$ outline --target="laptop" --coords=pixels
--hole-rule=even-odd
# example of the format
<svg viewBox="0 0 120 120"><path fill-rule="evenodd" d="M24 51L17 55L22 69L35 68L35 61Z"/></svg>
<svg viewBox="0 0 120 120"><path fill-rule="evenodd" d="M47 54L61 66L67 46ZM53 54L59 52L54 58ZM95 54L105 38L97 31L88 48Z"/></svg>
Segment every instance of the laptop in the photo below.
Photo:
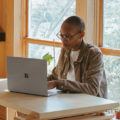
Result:
<svg viewBox="0 0 120 120"><path fill-rule="evenodd" d="M45 96L49 96L57 94L57 90L48 90L47 73L47 62L45 60L41 59L34 59L30 58L16 57L7 56L7 68L8 86L8 90L13 92L17 92L30 94L37 95Z"/></svg>

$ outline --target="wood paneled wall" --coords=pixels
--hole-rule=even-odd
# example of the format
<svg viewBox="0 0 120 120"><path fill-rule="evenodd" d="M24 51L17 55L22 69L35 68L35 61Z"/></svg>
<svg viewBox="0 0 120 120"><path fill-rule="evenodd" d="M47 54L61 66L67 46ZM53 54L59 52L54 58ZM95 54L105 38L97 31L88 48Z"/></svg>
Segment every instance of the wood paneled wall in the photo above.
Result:
<svg viewBox="0 0 120 120"><path fill-rule="evenodd" d="M6 72L7 74L6 65L6 56L23 56L22 54L23 40L22 42L23 36L22 36L24 32L22 25L23 26L24 26L23 21L25 20L21 19L25 16L24 15L23 13L25 9L23 8L25 7L23 3L26 1L22 0L0 0L0 29L5 32L6 36L6 38L5 42L0 42L0 78L4 78L7 77ZM6 115L6 110L5 108L0 106L0 117L1 117L5 118L2 120L6 119L5 117ZM8 113L14 113L10 111L12 110L8 110Z"/></svg>
<svg viewBox="0 0 120 120"><path fill-rule="evenodd" d="M0 42L0 78L5 78L6 76L6 56L22 56L22 48L23 46L22 35L24 31L25 30L20 30L24 28L21 27L25 24L22 24L22 17L25 15L23 14L22 13L23 10L22 10L24 6L22 6L22 0L0 0L0 29L1 27L2 31L4 31L6 35L6 39L5 42Z"/></svg>
<svg viewBox="0 0 120 120"><path fill-rule="evenodd" d="M6 77L5 76L5 63L4 65L5 61L5 42L0 42L0 78ZM0 31L4 31L5 33L5 29L4 24L6 23L3 23L4 20L3 15L4 15L3 8L3 0L0 0Z"/></svg>
<svg viewBox="0 0 120 120"><path fill-rule="evenodd" d="M0 78L5 78L6 76L5 61L6 61L5 58L6 53L5 46L5 42L0 42ZM5 13L3 9L4 5L3 4L3 0L0 0L0 31L5 32L6 32L5 23L5 18L6 20L5 16ZM0 106L0 120L6 120L7 116L6 115L6 108L2 106Z"/></svg>
<svg viewBox="0 0 120 120"><path fill-rule="evenodd" d="M1 24L1 20L2 8L1 10L2 4L2 0L0 0L0 26Z"/></svg>

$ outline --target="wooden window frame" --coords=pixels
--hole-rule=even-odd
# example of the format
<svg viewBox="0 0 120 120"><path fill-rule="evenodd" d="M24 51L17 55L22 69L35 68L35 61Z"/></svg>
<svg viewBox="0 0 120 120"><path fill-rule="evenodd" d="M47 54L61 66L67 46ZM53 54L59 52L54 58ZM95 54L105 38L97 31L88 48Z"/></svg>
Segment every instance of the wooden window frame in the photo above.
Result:
<svg viewBox="0 0 120 120"><path fill-rule="evenodd" d="M115 49L105 48L103 46L103 0L92 0L93 4L92 2L92 7L94 7L94 17L95 21L94 21L95 23L93 27L94 31L95 29L95 34L92 36L94 40L92 43L96 44L101 50L104 55L119 56L120 56L120 51L119 49ZM26 19L25 24L26 24L25 27L25 36L23 40L24 46L24 54L25 52L24 56L27 57L28 55L28 45L29 43L43 45L57 47L62 47L62 43L58 42L54 42L45 40L36 39L28 38L28 0L26 0L26 10L25 15L26 13L25 18L26 16L25 21ZM85 24L88 24L87 17L87 8L89 12L91 10L91 6L86 4L89 1L85 0L76 0L76 14L81 17L82 17L85 22ZM88 31L86 31L90 34L92 34L90 30ZM86 35L85 38L86 39L87 39Z"/></svg>
<svg viewBox="0 0 120 120"><path fill-rule="evenodd" d="M120 49L115 49L107 48L103 47L103 3L104 5L103 1L105 0L99 0L99 45L97 46L99 46L101 50L104 55L116 56L120 56Z"/></svg>
<svg viewBox="0 0 120 120"><path fill-rule="evenodd" d="M23 38L24 48L23 46L24 52L24 56L27 57L28 57L28 45L29 43L43 45L55 47L62 47L62 43L61 42L57 42L45 40L37 39L29 38L28 35L28 0L26 0L25 7L26 5L25 14L25 37ZM87 0L76 0L76 4L77 2L76 7L76 13L79 17L80 15L85 21L86 19L86 14L85 14L82 12L80 12L84 9L84 12L86 12L86 3ZM84 8L81 4L81 1L82 3L83 4L84 4L85 7ZM80 5L81 7L78 6Z"/></svg>

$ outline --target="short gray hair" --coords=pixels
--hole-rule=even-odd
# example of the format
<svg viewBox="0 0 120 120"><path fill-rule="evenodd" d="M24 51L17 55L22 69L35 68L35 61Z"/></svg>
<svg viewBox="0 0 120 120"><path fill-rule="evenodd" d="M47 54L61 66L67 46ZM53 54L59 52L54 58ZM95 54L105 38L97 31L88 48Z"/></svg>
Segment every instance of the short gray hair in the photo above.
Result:
<svg viewBox="0 0 120 120"><path fill-rule="evenodd" d="M80 32L84 32L85 30L85 23L84 22L80 17L76 16L71 16L69 17L63 22L66 23L72 24L78 26L79 29L80 27Z"/></svg>

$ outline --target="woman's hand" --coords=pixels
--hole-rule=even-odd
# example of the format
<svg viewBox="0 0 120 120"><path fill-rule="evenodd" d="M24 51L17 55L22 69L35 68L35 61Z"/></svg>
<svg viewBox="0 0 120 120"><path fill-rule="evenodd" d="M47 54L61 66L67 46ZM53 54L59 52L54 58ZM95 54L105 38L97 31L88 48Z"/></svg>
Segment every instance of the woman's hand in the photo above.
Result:
<svg viewBox="0 0 120 120"><path fill-rule="evenodd" d="M52 81L48 81L48 90L51 89L55 88L57 85L58 84L58 80L54 80Z"/></svg>

